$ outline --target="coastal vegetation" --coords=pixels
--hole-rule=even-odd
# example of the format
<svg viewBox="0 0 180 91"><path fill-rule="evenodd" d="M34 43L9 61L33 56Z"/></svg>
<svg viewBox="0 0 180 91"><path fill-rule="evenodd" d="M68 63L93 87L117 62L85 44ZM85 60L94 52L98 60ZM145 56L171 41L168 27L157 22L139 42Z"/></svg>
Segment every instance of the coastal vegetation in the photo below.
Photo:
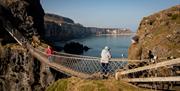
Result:
<svg viewBox="0 0 180 91"><path fill-rule="evenodd" d="M98 80L93 80L89 79L89 80L77 78L75 77L70 77L72 78L65 79L61 79L50 85L46 90L47 91L151 91L146 89L135 87L137 86L134 86L122 81L118 81L114 79Z"/></svg>

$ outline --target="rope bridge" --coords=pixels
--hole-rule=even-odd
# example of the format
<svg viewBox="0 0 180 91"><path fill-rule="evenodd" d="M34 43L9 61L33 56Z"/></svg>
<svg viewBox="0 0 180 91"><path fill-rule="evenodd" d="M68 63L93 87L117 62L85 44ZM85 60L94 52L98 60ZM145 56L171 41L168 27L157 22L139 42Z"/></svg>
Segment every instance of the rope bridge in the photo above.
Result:
<svg viewBox="0 0 180 91"><path fill-rule="evenodd" d="M65 68L69 70L68 72L63 72L63 73L72 75L84 78L90 77L88 78L95 77L92 75L97 75L100 71L101 73L102 68L100 63L100 59L99 58L81 57L76 57L56 55L52 55L52 62L49 62L49 60L47 60L47 55L43 52L36 49L32 51L38 54L34 55L35 56L39 55L44 58L46 59L43 59L47 61L45 62L50 64L48 65L55 64L58 66L63 66L61 67ZM110 61L109 64L107 71L111 74L114 74L116 70L122 67L128 62L116 61ZM82 77L82 73L84 76L86 77ZM75 73L76 72L78 73Z"/></svg>
<svg viewBox="0 0 180 91"><path fill-rule="evenodd" d="M41 49L32 47L29 41L16 29L11 28L8 26L5 27L6 31L8 31L11 36L22 46L28 49L33 56L42 62L46 64L50 67L55 69L65 74L72 76L76 76L82 78L94 78L94 75L99 74L103 68L102 68L100 63L100 59L99 57L95 57L85 56L69 54L65 53L55 52L54 56L53 54L52 57L53 61L51 62L49 61L45 52ZM111 59L110 63L109 61L109 65L107 69L107 70L110 74L114 74L116 70L122 68L123 66L123 65L127 64L127 59ZM139 61L134 61L137 62L141 62Z"/></svg>
<svg viewBox="0 0 180 91"><path fill-rule="evenodd" d="M102 68L100 62L100 58L98 57L94 57L78 55L64 53L56 52L52 56L52 62L49 61L46 54L45 55L44 50L37 48L32 47L30 43L18 30L10 28L9 26L6 26L6 31L8 31L13 38L22 46L28 49L33 56L43 63L47 64L48 66L61 72L68 75L83 78L91 78L100 77L98 76L101 72ZM139 67L134 69L130 69L123 71L118 72L116 71L124 67L127 63L134 62L145 62L148 60L132 60L116 58L112 58L109 63L108 69L106 70L110 73L108 74L115 74L116 76L116 78L118 78L117 76L133 73L134 73L145 70L152 69L169 65L173 65L178 64L180 63L180 58L163 62L142 67ZM150 77L152 78L124 78L123 80L130 82L145 82L150 81L148 82L155 81L162 81L164 80L157 80L160 78L154 78ZM178 76L174 76L176 77L166 77L166 79L165 81L180 81L180 77ZM162 76L161 79L163 79Z"/></svg>

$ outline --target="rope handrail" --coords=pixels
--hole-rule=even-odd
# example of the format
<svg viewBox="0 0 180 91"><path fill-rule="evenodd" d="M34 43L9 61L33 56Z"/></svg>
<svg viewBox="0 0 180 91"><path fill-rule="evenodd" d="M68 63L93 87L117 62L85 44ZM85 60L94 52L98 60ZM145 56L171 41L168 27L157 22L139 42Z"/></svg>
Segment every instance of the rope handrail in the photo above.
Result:
<svg viewBox="0 0 180 91"><path fill-rule="evenodd" d="M60 54L66 54L64 55L57 55L53 54L51 55L57 57L57 56L61 57L59 56L66 58L71 58L78 59L91 60L95 60L96 61L102 59L98 57L85 56L81 55L77 55L65 53L63 53L57 52ZM148 61L148 59L144 60L130 60L126 58L112 58L108 61L112 62L110 61L115 61L119 62L117 61L126 62L143 62ZM39 50L37 51L41 52L45 54L46 53ZM72 55L70 56L65 56L67 55Z"/></svg>
<svg viewBox="0 0 180 91"><path fill-rule="evenodd" d="M72 56L75 57L88 58L95 59L99 59L99 57L86 56L82 55L71 54L67 53L59 52L55 51L55 53L62 55Z"/></svg>
<svg viewBox="0 0 180 91"><path fill-rule="evenodd" d="M82 55L72 54L61 52L54 51L54 52L53 56L54 55L58 54L56 55L66 56L64 57L70 56L74 58L76 57L80 58L93 59L98 59L99 61L100 57L86 56ZM130 62L146 62L150 59L135 60L131 60L126 58L111 58L110 61L118 61L127 62L125 61ZM42 49L45 50L45 48L41 46L38 46Z"/></svg>
<svg viewBox="0 0 180 91"><path fill-rule="evenodd" d="M16 41L22 46L22 44L11 32L8 28L5 28Z"/></svg>
<svg viewBox="0 0 180 91"><path fill-rule="evenodd" d="M166 66L170 65L179 64L180 62L180 58L176 58L178 59L174 59L161 62L154 64L146 66L136 68L132 69L119 72L118 74L123 75L127 74L141 71L155 68Z"/></svg>
<svg viewBox="0 0 180 91"><path fill-rule="evenodd" d="M78 60L91 60L98 61L100 59L98 58L94 59L90 59L81 57L77 58L79 57L70 57L72 56L68 57L70 56L65 56L52 54L51 56L56 57L60 57L73 59ZM45 55L48 55L46 53L41 51L37 49L34 49L37 51Z"/></svg>
<svg viewBox="0 0 180 91"><path fill-rule="evenodd" d="M81 58L92 59L96 59L100 60L100 57L86 56L82 55L72 54L60 52L54 51L55 53L51 55L55 55L53 56L57 55L55 54L60 55L66 57L70 57L68 56L75 58L76 57L77 58ZM122 61L127 62L125 61L130 62L146 62L150 59L136 60L130 60L126 58L111 58L110 61L120 61L124 62ZM45 50L45 48L41 46L39 47L44 50Z"/></svg>
<svg viewBox="0 0 180 91"><path fill-rule="evenodd" d="M83 58L87 58L94 59L92 58L96 59L99 59L99 57L86 56L82 55L72 54L61 52L54 51L53 50L54 54L67 56L78 57ZM42 49L45 50L45 48L41 46L38 47Z"/></svg>
<svg viewBox="0 0 180 91"><path fill-rule="evenodd" d="M170 77L155 77L141 78L128 78L120 79L127 82L168 82L173 81L171 82L180 81L180 76L172 76Z"/></svg>

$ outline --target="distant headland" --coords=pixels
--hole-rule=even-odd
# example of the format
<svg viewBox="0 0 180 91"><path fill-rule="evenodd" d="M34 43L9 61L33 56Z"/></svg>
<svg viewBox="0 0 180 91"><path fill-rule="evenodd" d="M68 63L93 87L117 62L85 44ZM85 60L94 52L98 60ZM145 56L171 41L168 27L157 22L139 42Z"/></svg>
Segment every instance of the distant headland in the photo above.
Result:
<svg viewBox="0 0 180 91"><path fill-rule="evenodd" d="M45 22L45 37L48 39L56 41L58 40L59 42L59 40L66 41L71 39L78 38L86 37L92 35L106 35L104 34L109 35L130 35L134 33L129 29L127 28L104 28L90 27L86 27L81 24L77 23L75 23L72 19L58 15L47 13L44 18Z"/></svg>

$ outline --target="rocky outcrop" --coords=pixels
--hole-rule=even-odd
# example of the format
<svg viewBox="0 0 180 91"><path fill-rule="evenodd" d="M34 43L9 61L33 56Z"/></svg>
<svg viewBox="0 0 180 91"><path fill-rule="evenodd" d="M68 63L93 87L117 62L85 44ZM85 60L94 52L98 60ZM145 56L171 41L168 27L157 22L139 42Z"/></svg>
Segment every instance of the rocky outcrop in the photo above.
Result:
<svg viewBox="0 0 180 91"><path fill-rule="evenodd" d="M5 39L3 35L4 35L4 29L6 25L10 25L7 23L10 23L11 24L13 28L15 28L22 33L25 37L30 38L34 35L37 35L38 32L41 35L45 34L44 33L44 22L43 15L44 17L44 12L40 4L40 0L0 0L0 25L1 29L0 32L0 37L2 37L2 39Z"/></svg>
<svg viewBox="0 0 180 91"><path fill-rule="evenodd" d="M142 49L141 55L137 55L142 59L144 59L148 58L148 52L151 51L152 53L152 55L156 55L160 58L175 57L180 57L180 46L179 48L180 42L180 5L178 5L165 10L164 10L154 14L147 17L144 17L140 24L137 32L136 35L139 36L139 44ZM134 50L129 50L130 53L128 55L129 57L134 55L133 54ZM131 45L129 49L133 49L137 47Z"/></svg>
<svg viewBox="0 0 180 91"><path fill-rule="evenodd" d="M74 24L74 21L72 19L58 15L47 13L46 12L44 19L45 21L49 21L57 23L57 24L68 23Z"/></svg>
<svg viewBox="0 0 180 91"><path fill-rule="evenodd" d="M60 16L52 14L46 14L45 18L44 16L45 22L45 32L46 30L45 35L46 39L50 41L65 41L76 38L81 38L87 36L91 34L90 31L89 31L83 26L77 23L74 23L74 21L68 18L67 18Z"/></svg>
<svg viewBox="0 0 180 91"><path fill-rule="evenodd" d="M86 31L86 28L80 25L76 24L65 24L67 23L60 24L62 25L52 22L46 22L45 25L46 32L45 35L46 39L48 40L48 39L52 41L65 41L76 38L80 38L90 35L89 31Z"/></svg>
<svg viewBox="0 0 180 91"><path fill-rule="evenodd" d="M88 51L90 48L81 44L77 42L73 42L73 41L69 43L67 43L65 44L63 49L64 51L64 52L72 54L83 54L84 51Z"/></svg>
<svg viewBox="0 0 180 91"><path fill-rule="evenodd" d="M22 48L22 46L15 44L16 42L5 29L8 27L13 30L17 30L25 36L30 41L34 39L37 40L37 38L33 38L34 35L39 36L38 34L43 35L44 35L44 12L40 4L40 0L0 0L0 64L0 91L44 91L47 86L52 82L54 81L55 77L52 73L51 74L52 69L49 70L45 64L41 63L36 59L32 57L28 51L28 50Z"/></svg>
<svg viewBox="0 0 180 91"><path fill-rule="evenodd" d="M1 61L0 68L0 91L44 91L47 86L52 82L54 81L54 77L53 76L46 67L37 60L31 56L29 52L25 49L18 45L14 44L9 44L5 46L0 46L0 63Z"/></svg>

